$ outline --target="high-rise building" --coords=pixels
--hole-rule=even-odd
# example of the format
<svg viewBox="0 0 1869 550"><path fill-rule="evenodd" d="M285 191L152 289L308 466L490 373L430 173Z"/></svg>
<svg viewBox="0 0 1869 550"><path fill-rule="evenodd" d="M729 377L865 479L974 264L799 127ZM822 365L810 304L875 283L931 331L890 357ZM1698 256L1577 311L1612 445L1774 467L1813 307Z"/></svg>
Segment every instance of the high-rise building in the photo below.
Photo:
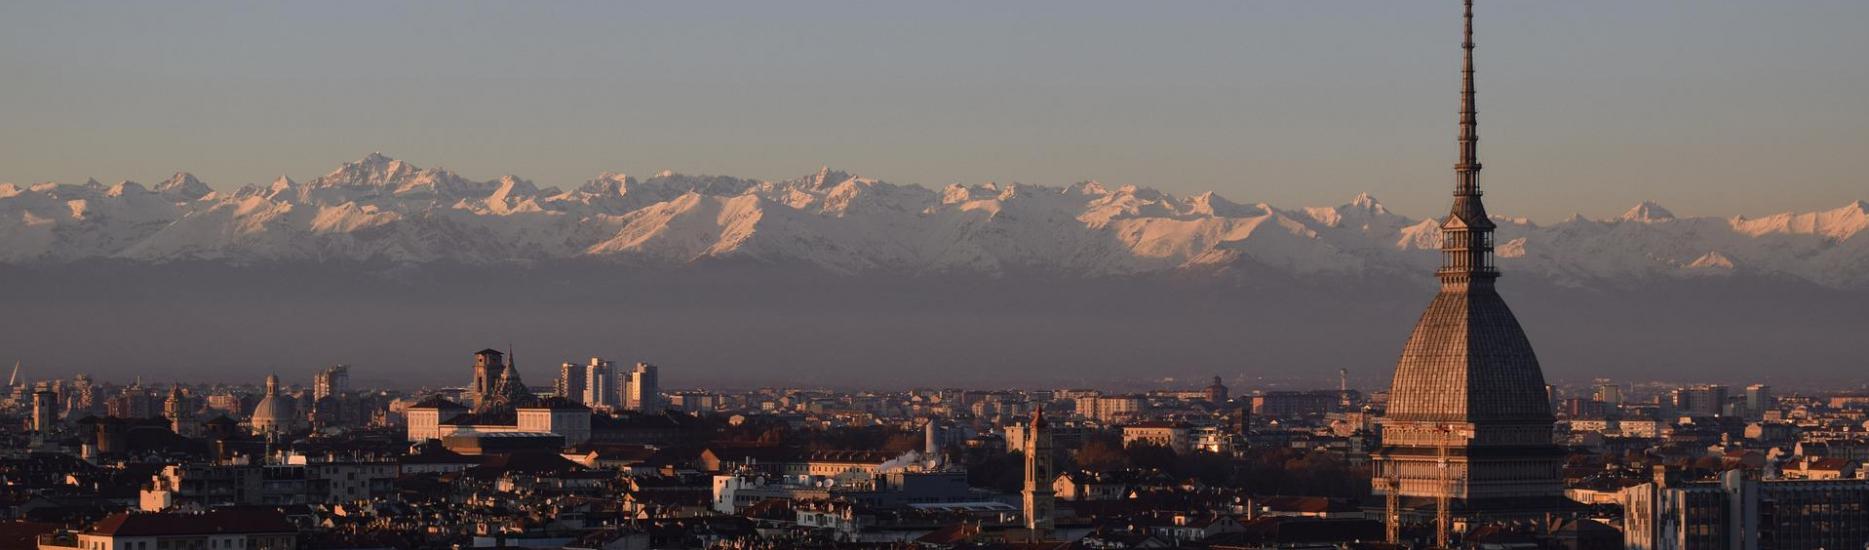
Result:
<svg viewBox="0 0 1869 550"><path fill-rule="evenodd" d="M34 432L49 433L55 430L58 420L58 394L49 390L41 389L34 392L33 397L33 415L32 419Z"/></svg>
<svg viewBox="0 0 1869 550"><path fill-rule="evenodd" d="M1624 513L1624 547L1630 550L1693 549L1773 549L1860 548L1869 538L1869 480L1761 480L1743 468L1724 471L1716 481L1681 481L1663 468L1658 467L1653 482L1623 489L1621 496Z"/></svg>
<svg viewBox="0 0 1869 550"><path fill-rule="evenodd" d="M1690 416L1720 416L1726 414L1726 408L1729 397L1729 391L1727 387L1722 385L1697 385L1676 390L1674 397L1674 406L1678 414Z"/></svg>
<svg viewBox="0 0 1869 550"><path fill-rule="evenodd" d="M660 412L662 408L660 402L657 366L644 362L638 362L630 373L625 390L625 408L632 411L643 412Z"/></svg>
<svg viewBox="0 0 1869 550"><path fill-rule="evenodd" d="M185 393L179 383L171 387L163 406L164 417L170 420L172 431L180 435L191 436L196 423L193 418L196 408L190 396Z"/></svg>
<svg viewBox="0 0 1869 550"><path fill-rule="evenodd" d="M1745 403L1747 416L1756 418L1763 416L1767 411L1776 408L1777 404L1770 386L1762 384L1751 384L1745 388Z"/></svg>
<svg viewBox="0 0 1869 550"><path fill-rule="evenodd" d="M591 357L586 369L586 385L584 391L584 404L594 409L612 409L616 407L618 392L615 382L613 363L598 357Z"/></svg>
<svg viewBox="0 0 1869 550"><path fill-rule="evenodd" d="M314 401L323 399L327 397L340 396L349 391L349 365L339 364L314 374L313 397Z"/></svg>
<svg viewBox="0 0 1869 550"><path fill-rule="evenodd" d="M1041 407L1033 413L1027 437L1021 450L1024 456L1025 469L1022 493L1024 524L1033 542L1042 541L1047 538L1054 526L1055 499L1053 485L1055 477L1052 461L1052 438Z"/></svg>
<svg viewBox="0 0 1869 550"><path fill-rule="evenodd" d="M1395 495L1398 513L1403 505L1412 511L1433 507L1443 528L1455 517L1482 509L1489 514L1535 514L1563 504L1562 463L1564 452L1552 442L1553 418L1550 396L1530 341L1494 285L1499 273L1493 259L1495 225L1482 203L1474 77L1473 3L1467 0L1456 176L1451 212L1441 221L1440 289L1418 321L1398 360L1383 426L1382 445L1373 456L1372 487L1377 496Z"/></svg>
<svg viewBox="0 0 1869 550"><path fill-rule="evenodd" d="M1594 400L1602 402L1607 406L1613 408L1620 407L1623 401L1623 397L1621 387L1607 379L1597 379L1595 383L1592 396Z"/></svg>
<svg viewBox="0 0 1869 550"><path fill-rule="evenodd" d="M574 402L581 403L585 402L586 370L585 366L568 361L561 364L561 369L554 386L554 393L558 396Z"/></svg>
<svg viewBox="0 0 1869 550"><path fill-rule="evenodd" d="M121 418L150 418L156 416L158 412L157 406L147 390L137 383L125 388L116 396L106 399L104 405L106 416Z"/></svg>

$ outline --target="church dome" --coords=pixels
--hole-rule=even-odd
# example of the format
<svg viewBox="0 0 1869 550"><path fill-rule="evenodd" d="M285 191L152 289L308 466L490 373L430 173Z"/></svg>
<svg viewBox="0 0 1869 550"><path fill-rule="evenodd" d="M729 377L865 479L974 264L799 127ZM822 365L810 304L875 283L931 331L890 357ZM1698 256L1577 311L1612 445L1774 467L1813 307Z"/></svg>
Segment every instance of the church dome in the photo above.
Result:
<svg viewBox="0 0 1869 550"><path fill-rule="evenodd" d="M250 424L255 432L264 432L277 431L289 428L293 413L291 404L280 398L278 394L278 380L276 375L269 375L266 381L265 393L251 415Z"/></svg>

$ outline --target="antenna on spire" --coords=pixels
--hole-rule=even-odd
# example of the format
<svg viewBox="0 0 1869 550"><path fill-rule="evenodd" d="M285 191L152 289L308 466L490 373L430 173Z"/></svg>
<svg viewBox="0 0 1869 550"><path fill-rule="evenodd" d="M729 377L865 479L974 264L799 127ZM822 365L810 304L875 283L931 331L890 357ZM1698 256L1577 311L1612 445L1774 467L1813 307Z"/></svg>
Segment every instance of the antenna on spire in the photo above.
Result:
<svg viewBox="0 0 1869 550"><path fill-rule="evenodd" d="M1477 153L1478 138L1474 58L1473 17L1473 0L1466 0L1464 18L1462 83L1459 143L1460 149L1456 170L1460 175L1455 195L1479 195L1479 174L1481 168Z"/></svg>

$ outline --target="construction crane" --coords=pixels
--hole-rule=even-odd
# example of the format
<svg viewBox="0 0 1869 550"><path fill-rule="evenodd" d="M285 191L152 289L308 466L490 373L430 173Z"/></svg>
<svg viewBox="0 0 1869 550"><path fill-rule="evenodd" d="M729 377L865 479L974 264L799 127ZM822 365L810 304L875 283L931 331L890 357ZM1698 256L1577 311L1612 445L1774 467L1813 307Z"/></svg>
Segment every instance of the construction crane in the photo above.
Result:
<svg viewBox="0 0 1869 550"><path fill-rule="evenodd" d="M1399 476L1399 463L1391 461L1387 464L1389 472L1385 480L1386 492L1385 517L1386 521L1386 541L1391 544L1400 544L1400 529L1399 496L1400 487Z"/></svg>
<svg viewBox="0 0 1869 550"><path fill-rule="evenodd" d="M1451 517L1450 503L1453 490L1451 482L1451 467L1449 461L1449 442L1453 434L1451 427L1443 426L1440 431L1438 441L1438 479L1439 487L1436 500L1437 548L1449 548Z"/></svg>

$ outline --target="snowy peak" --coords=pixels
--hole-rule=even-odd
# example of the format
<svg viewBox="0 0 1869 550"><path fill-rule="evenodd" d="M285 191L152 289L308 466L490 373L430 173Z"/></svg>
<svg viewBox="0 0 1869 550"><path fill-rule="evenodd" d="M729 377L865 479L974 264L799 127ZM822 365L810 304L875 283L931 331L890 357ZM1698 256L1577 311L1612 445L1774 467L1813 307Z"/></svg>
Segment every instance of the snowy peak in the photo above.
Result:
<svg viewBox="0 0 1869 550"><path fill-rule="evenodd" d="M177 172L169 178L156 186L153 191L164 195L187 201L197 200L213 192L212 188L201 182L193 175L187 172Z"/></svg>
<svg viewBox="0 0 1869 550"><path fill-rule="evenodd" d="M1386 214L1390 212L1369 193L1366 192L1355 195L1347 206L1347 208L1360 210L1375 214Z"/></svg>
<svg viewBox="0 0 1869 550"><path fill-rule="evenodd" d="M1633 222L1646 223L1675 220L1675 216L1671 211L1654 202L1645 200L1630 209L1620 216L1620 220Z"/></svg>
<svg viewBox="0 0 1869 550"><path fill-rule="evenodd" d="M1730 224L1738 232L1756 237L1771 234L1818 235L1837 241L1846 241L1869 228L1869 202L1858 200L1839 208L1825 211L1798 213L1782 213L1755 219L1738 216L1731 219Z"/></svg>
<svg viewBox="0 0 1869 550"><path fill-rule="evenodd" d="M373 152L359 160L345 163L335 170L309 183L313 186L322 187L342 186L361 187L392 187L408 180L416 175L421 170L412 164L388 157L378 152Z"/></svg>
<svg viewBox="0 0 1869 550"><path fill-rule="evenodd" d="M106 196L111 197L120 197L129 194L139 194L148 192L147 188L136 182L126 180L110 187L106 192Z"/></svg>
<svg viewBox="0 0 1869 550"><path fill-rule="evenodd" d="M60 263L101 257L158 262L192 259L243 262L349 261L499 263L578 259L701 270L700 259L727 259L812 266L850 275L875 270L928 273L1050 270L1095 277L1216 268L1300 277L1324 273L1383 276L1432 273L1442 233L1436 218L1414 219L1391 212L1366 192L1335 206L1290 208L1238 203L1211 192L1184 197L1139 185L1108 186L1091 180L1063 187L1013 184L955 184L936 190L873 179L825 167L795 178L770 180L663 172L643 180L608 171L567 192L511 175L482 181L372 153L304 184L286 178L216 194L192 175L177 173L150 189L136 183L0 185L0 264ZM1773 274L1835 288L1869 289L1869 239L1851 239L1869 228L1869 203L1856 201L1840 208L1760 217L1677 219L1663 207L1644 201L1617 220L1574 219L1545 227L1499 215L1497 251L1502 269L1576 286L1656 280L1771 265Z"/></svg>
<svg viewBox="0 0 1869 550"><path fill-rule="evenodd" d="M1704 270L1731 271L1735 268L1735 263L1728 257L1716 250L1708 252L1688 264L1687 267L1691 269Z"/></svg>

